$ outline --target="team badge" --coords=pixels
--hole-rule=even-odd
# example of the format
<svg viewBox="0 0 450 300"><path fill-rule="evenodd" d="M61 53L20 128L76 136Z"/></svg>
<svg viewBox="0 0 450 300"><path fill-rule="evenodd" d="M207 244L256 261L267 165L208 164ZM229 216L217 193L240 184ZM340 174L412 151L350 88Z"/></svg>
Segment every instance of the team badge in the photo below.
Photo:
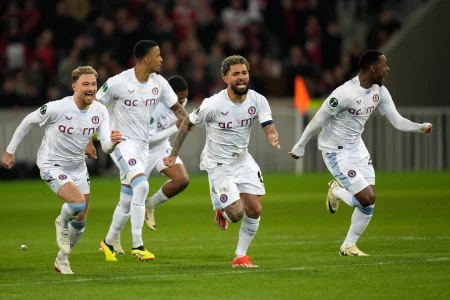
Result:
<svg viewBox="0 0 450 300"><path fill-rule="evenodd" d="M375 94L373 97L373 101L376 102L380 101L379 100L379 98L378 94Z"/></svg>
<svg viewBox="0 0 450 300"><path fill-rule="evenodd" d="M39 109L41 115L44 115L45 114L47 109L47 105L44 105L40 107L40 111Z"/></svg>
<svg viewBox="0 0 450 300"><path fill-rule="evenodd" d="M132 166L136 165L136 160L134 158L130 158L132 159L129 159L128 163L131 167Z"/></svg>
<svg viewBox="0 0 450 300"><path fill-rule="evenodd" d="M248 108L248 113L253 115L254 113L255 115L256 110L257 109L253 106L252 106Z"/></svg>
<svg viewBox="0 0 450 300"><path fill-rule="evenodd" d="M227 202L228 198L229 197L225 194L221 194L219 199L221 199L219 200L223 203Z"/></svg>
<svg viewBox="0 0 450 300"><path fill-rule="evenodd" d="M102 87L102 91L105 92L108 90L108 84L105 82Z"/></svg>
<svg viewBox="0 0 450 300"><path fill-rule="evenodd" d="M63 174L61 174L60 176L59 174L59 179L62 180L68 179L67 178L67 176Z"/></svg>
<svg viewBox="0 0 450 300"><path fill-rule="evenodd" d="M351 177L351 178L356 176L356 171L352 170L349 170L348 172L348 176Z"/></svg>
<svg viewBox="0 0 450 300"><path fill-rule="evenodd" d="M156 87L152 89L152 93L155 95L159 94L158 93L158 87L157 89Z"/></svg>
<svg viewBox="0 0 450 300"><path fill-rule="evenodd" d="M334 108L338 106L338 101L337 99L333 97L333 99L332 97L329 101L329 105Z"/></svg>
<svg viewBox="0 0 450 300"><path fill-rule="evenodd" d="M201 107L199 107L195 109L194 112L195 114L199 114L200 108Z"/></svg>
<svg viewBox="0 0 450 300"><path fill-rule="evenodd" d="M92 117L91 121L92 119L92 123L96 124L100 123L98 122L100 121L98 116L93 116L95 117Z"/></svg>
<svg viewBox="0 0 450 300"><path fill-rule="evenodd" d="M153 124L154 120L153 116L150 121L150 125Z"/></svg>

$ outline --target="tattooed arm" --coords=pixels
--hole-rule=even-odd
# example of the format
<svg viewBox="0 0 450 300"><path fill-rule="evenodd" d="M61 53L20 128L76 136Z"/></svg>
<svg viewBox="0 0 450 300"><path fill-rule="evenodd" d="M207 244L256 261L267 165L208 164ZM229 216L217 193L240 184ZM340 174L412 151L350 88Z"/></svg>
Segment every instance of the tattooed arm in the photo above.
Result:
<svg viewBox="0 0 450 300"><path fill-rule="evenodd" d="M180 103L176 102L177 103L170 107L170 108L177 118L181 121L185 120L188 115L188 114L184 108Z"/></svg>
<svg viewBox="0 0 450 300"><path fill-rule="evenodd" d="M279 141L279 137L274 124L272 123L269 124L263 127L263 129L268 139L272 146L279 148L280 148Z"/></svg>
<svg viewBox="0 0 450 300"><path fill-rule="evenodd" d="M179 152L184 141L189 132L194 125L190 120L189 117L186 117L180 126L174 140L172 144L172 150L170 156L166 157L163 159L166 166L170 167L174 165Z"/></svg>

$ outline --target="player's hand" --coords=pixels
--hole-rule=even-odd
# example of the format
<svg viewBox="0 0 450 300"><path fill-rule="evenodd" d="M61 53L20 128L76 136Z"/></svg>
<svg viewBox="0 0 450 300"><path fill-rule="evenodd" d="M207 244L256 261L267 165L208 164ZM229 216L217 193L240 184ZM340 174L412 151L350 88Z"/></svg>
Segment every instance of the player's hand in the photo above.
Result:
<svg viewBox="0 0 450 300"><path fill-rule="evenodd" d="M290 156L294 159L304 158L302 157L304 156L298 156L291 152L288 152Z"/></svg>
<svg viewBox="0 0 450 300"><path fill-rule="evenodd" d="M97 151L91 139L89 143L87 145L85 149L85 155L90 159L97 159Z"/></svg>
<svg viewBox="0 0 450 300"><path fill-rule="evenodd" d="M111 133L110 138L112 143L115 145L119 144L122 140L122 135L120 131L118 130L112 130Z"/></svg>
<svg viewBox="0 0 450 300"><path fill-rule="evenodd" d="M14 155L9 153L5 151L3 155L2 156L2 164L5 169L10 169L14 166L15 162L15 157Z"/></svg>
<svg viewBox="0 0 450 300"><path fill-rule="evenodd" d="M427 126L423 128L423 133L426 135L431 133L432 131L433 125L429 123L425 123L426 126L427 124Z"/></svg>
<svg viewBox="0 0 450 300"><path fill-rule="evenodd" d="M269 133L268 137L269 139L270 144L273 146L278 148L279 149L280 149L279 140L278 134L276 133Z"/></svg>
<svg viewBox="0 0 450 300"><path fill-rule="evenodd" d="M164 161L165 166L170 167L171 167L175 164L176 160L176 156L171 156L173 155L166 157L163 158L163 163Z"/></svg>

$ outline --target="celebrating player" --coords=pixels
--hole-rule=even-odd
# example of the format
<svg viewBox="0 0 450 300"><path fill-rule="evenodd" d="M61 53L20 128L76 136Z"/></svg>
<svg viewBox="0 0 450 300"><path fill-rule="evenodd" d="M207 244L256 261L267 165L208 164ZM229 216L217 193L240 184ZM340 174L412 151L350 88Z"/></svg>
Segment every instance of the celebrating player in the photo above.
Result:
<svg viewBox="0 0 450 300"><path fill-rule="evenodd" d="M429 123L418 124L403 118L397 111L391 96L386 87L382 86L389 69L386 58L380 51L368 50L360 58L360 72L357 76L334 90L305 129L300 139L289 154L295 159L303 157L306 145L314 133L320 128L323 128L318 139L318 145L326 165L329 170L336 179L329 182L326 206L330 213L335 213L341 200L351 206L355 207L351 220L351 225L346 238L340 248L339 254L343 256L367 256L367 254L359 250L355 244L368 225L372 216L376 197L375 192L375 174L370 155L361 137L366 122L374 110L378 108L382 114L386 116L393 126L402 131L430 134L433 126Z"/></svg>
<svg viewBox="0 0 450 300"><path fill-rule="evenodd" d="M55 221L58 246L60 250L55 261L55 270L63 274L73 274L68 259L68 255L83 235L86 222L86 215L89 204L90 194L90 181L84 157L84 150L96 129L104 152L111 153L122 140L120 131L114 130L110 132L108 111L104 106L94 101L97 90L97 73L91 66L82 66L72 71L72 87L75 95L48 103L26 116L16 130L10 143L2 157L2 163L5 168L9 169L14 166L15 159L14 154L18 145L33 125L46 126L44 137L37 156L37 164L40 170L41 177L58 196L65 201L60 214Z"/></svg>
<svg viewBox="0 0 450 300"><path fill-rule="evenodd" d="M259 227L260 215L262 210L261 199L265 192L262 174L259 167L253 158L248 152L248 148L251 127L254 121L258 119L271 144L279 149L278 134L273 123L270 107L265 97L248 88L249 76L249 63L243 56L234 55L225 59L222 63L221 71L223 79L228 86L226 89L203 101L201 105L183 121L175 138L170 156L163 158L166 166L172 167L176 162L179 151L183 142L192 126L205 124L206 130L206 143L201 156L200 168L207 171L211 187L212 200L216 215L216 222L220 229L225 230L228 226L227 221L237 222L243 219L240 230L238 244L232 264L233 267L257 267L246 254L248 248Z"/></svg>
<svg viewBox="0 0 450 300"><path fill-rule="evenodd" d="M104 104L108 104L108 108L111 118L111 125L121 130L124 139L111 155L120 171L120 177L122 185L119 203L115 210L109 231L105 239L101 242L100 246L104 253L107 261L117 261L113 245L118 238L120 231L128 219L128 214L131 214L132 240L131 256L142 261L153 260L155 256L143 247L142 230L145 214L145 202L149 189L145 170L149 157L148 151L150 136L149 126L152 114L157 104L164 105L172 110L179 121L187 117L186 111L178 101L177 96L164 78L158 74L163 60L158 46L154 41L142 40L135 45L134 52L137 63L134 67L108 79L98 92L96 96L97 100Z"/></svg>
<svg viewBox="0 0 450 300"><path fill-rule="evenodd" d="M183 163L178 156L176 163L173 167L169 168L164 165L163 158L171 152L171 146L169 141L169 137L176 133L181 122L176 117L171 110L162 105L158 105L153 113L150 125L151 136L149 141L150 145L148 151L148 162L146 168L146 176L149 177L152 170L154 169L170 178L154 195L146 200L146 211L145 222L148 228L152 230L156 229L154 214L155 207L174 197L185 189L189 183L189 177ZM187 83L183 77L177 75L168 79L169 84L177 95L179 103L184 107L187 103L188 89ZM116 253L125 254L119 239L114 242L114 249Z"/></svg>

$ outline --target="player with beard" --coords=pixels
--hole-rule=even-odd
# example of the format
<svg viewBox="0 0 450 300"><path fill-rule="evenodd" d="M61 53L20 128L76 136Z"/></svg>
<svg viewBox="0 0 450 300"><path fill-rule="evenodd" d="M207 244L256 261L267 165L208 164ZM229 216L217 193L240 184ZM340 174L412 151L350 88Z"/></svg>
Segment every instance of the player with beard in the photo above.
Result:
<svg viewBox="0 0 450 300"><path fill-rule="evenodd" d="M121 133L116 130L110 131L109 122L109 116L106 108L94 100L97 89L97 73L91 66L82 66L72 71L72 86L74 94L60 100L49 102L27 116L24 119L16 130L11 141L2 157L2 165L9 170L14 165L15 159L14 154L20 142L34 125L46 126L45 134L37 155L37 164L40 170L41 177L54 192L65 202L62 206L61 213L55 220L57 243L60 250L56 258L54 266L56 271L65 274L73 274L69 263L68 256L83 234L86 222L86 215L90 198L90 180L85 161L84 150L95 131L98 130L98 138L105 153L111 153L122 140Z"/></svg>
<svg viewBox="0 0 450 300"><path fill-rule="evenodd" d="M243 56L234 55L226 58L222 63L221 72L224 81L228 85L226 89L204 100L200 106L185 119L181 125L173 142L171 154L163 160L167 167L172 167L175 163L180 149L190 129L195 125L204 125L206 129L206 142L201 155L200 169L207 171L209 179L211 196L215 213L216 223L221 230L227 230L228 221L235 223L242 220L237 248L232 263L232 267L257 267L246 254L248 248L259 227L261 211L261 198L265 193L263 178L260 168L248 151L251 128L255 119L259 121L270 143L280 149L278 134L272 119L270 107L266 98L254 91L248 89L249 75L249 63Z"/></svg>
<svg viewBox="0 0 450 300"><path fill-rule="evenodd" d="M429 123L414 123L402 117L397 111L389 91L383 85L385 77L389 70L386 57L380 51L368 50L360 58L360 71L358 75L333 91L305 129L300 139L289 154L295 159L303 157L307 143L316 131L322 127L318 140L318 146L321 151L325 164L336 180L329 181L326 207L331 214L335 213L341 200L355 208L351 220L351 225L346 238L338 251L341 256L369 256L360 250L355 244L371 220L376 197L375 190L375 174L370 155L361 137L366 122L375 109L379 109L382 114L386 116L392 125L401 131L427 134L431 133L433 126Z"/></svg>

